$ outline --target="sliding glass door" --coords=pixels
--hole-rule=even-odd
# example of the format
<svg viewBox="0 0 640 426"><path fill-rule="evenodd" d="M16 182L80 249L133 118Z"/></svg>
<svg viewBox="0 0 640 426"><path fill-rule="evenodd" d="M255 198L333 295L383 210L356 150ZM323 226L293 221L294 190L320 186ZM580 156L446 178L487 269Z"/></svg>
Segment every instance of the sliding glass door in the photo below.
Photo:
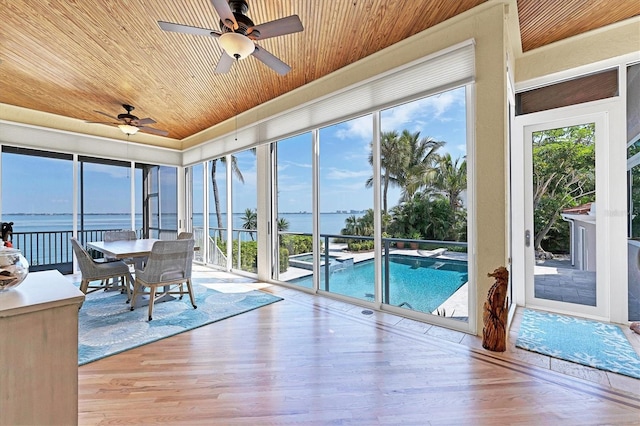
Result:
<svg viewBox="0 0 640 426"><path fill-rule="evenodd" d="M272 278L292 284L309 288L313 288L313 191L312 187L313 175L313 157L312 132L302 134L279 141L274 144L276 168L274 175L277 197L276 216L274 220L277 227L277 250L273 252L277 260L273 263Z"/></svg>
<svg viewBox="0 0 640 426"><path fill-rule="evenodd" d="M145 199L144 212L146 227L144 231L144 235L149 238L168 239L175 238L178 232L177 213L177 168L164 166L146 166L144 175Z"/></svg>

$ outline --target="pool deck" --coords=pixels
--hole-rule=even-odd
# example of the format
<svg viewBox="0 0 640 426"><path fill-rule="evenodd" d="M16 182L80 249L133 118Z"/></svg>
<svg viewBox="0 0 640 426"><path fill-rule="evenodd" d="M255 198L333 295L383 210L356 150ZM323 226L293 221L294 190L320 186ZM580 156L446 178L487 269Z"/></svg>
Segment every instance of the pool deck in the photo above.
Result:
<svg viewBox="0 0 640 426"><path fill-rule="evenodd" d="M452 316L459 319L468 317L468 283L465 283L449 298L435 310L431 313L436 315L438 310L445 312L448 317ZM427 257L436 259L451 260L459 260L466 261L468 256L464 253L449 252L444 249L426 250L404 249L400 249L392 248L389 253L420 257ZM329 248L329 255L341 257L353 257L354 263L373 259L374 255L373 251L354 253L344 251L347 244L331 244ZM290 266L286 272L280 274L279 281L288 281L297 278L312 275L313 271Z"/></svg>

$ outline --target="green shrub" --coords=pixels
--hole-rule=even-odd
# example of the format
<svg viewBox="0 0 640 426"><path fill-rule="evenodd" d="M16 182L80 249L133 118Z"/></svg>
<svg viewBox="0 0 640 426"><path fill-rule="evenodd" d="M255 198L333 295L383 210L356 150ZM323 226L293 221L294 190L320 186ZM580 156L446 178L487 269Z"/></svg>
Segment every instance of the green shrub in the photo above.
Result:
<svg viewBox="0 0 640 426"><path fill-rule="evenodd" d="M241 250L240 269L249 272L257 272L257 241L246 241L241 243ZM232 252L232 268L238 268L238 241L233 239ZM226 250L226 244L220 244L221 249Z"/></svg>
<svg viewBox="0 0 640 426"><path fill-rule="evenodd" d="M280 247L279 252L279 270L281 273L286 272L289 266L289 252L286 248L282 247Z"/></svg>
<svg viewBox="0 0 640 426"><path fill-rule="evenodd" d="M289 255L293 255L312 252L313 240L311 236L297 235L282 235L280 239L280 246L286 248L288 251Z"/></svg>
<svg viewBox="0 0 640 426"><path fill-rule="evenodd" d="M374 246L374 241L370 240L352 240L348 243L347 248L348 250L353 252L373 250Z"/></svg>

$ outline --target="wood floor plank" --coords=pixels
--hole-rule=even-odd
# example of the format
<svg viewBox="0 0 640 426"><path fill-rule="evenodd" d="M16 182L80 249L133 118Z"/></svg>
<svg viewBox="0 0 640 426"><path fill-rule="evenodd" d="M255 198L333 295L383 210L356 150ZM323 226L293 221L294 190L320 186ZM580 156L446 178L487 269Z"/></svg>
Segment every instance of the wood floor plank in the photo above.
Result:
<svg viewBox="0 0 640 426"><path fill-rule="evenodd" d="M560 424L564 425L635 424L640 423L640 391L636 394L616 390L533 366L487 354L416 331L395 326L387 319L379 322L329 308L326 299L304 295L287 298L291 291L274 287L270 291L279 292L286 300L79 367L79 424L87 425L134 424L209 425L310 424L371 425Z"/></svg>

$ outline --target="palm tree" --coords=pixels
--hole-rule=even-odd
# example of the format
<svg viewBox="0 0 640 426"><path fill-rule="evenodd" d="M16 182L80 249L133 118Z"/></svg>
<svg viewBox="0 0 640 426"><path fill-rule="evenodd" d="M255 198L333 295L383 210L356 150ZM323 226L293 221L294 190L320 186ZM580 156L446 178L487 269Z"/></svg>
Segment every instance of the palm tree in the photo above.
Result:
<svg viewBox="0 0 640 426"><path fill-rule="evenodd" d="M248 207L245 211L243 219L244 221L242 227L246 230L251 231L255 231L257 228L257 211L249 208ZM249 232L252 242L254 239L253 232Z"/></svg>
<svg viewBox="0 0 640 426"><path fill-rule="evenodd" d="M400 186L398 178L402 173L404 167L410 155L409 150L410 147L406 145L407 140L400 140L398 133L395 131L384 132L381 134L380 153L380 166L382 170L383 202L383 214L387 214L388 208L387 194L389 186ZM369 164L373 166L373 148L372 150L373 141L370 142ZM373 185L373 176L366 181L366 187L369 188Z"/></svg>
<svg viewBox="0 0 640 426"><path fill-rule="evenodd" d="M373 209L367 209L362 217L358 218L358 226L360 233L357 235L366 236L372 236L374 231L374 214Z"/></svg>
<svg viewBox="0 0 640 426"><path fill-rule="evenodd" d="M434 178L432 182L434 188L441 192L448 198L451 209L454 213L461 207L460 194L467 189L467 164L465 159L459 158L452 162L451 154L447 153L437 158L437 170Z"/></svg>
<svg viewBox="0 0 640 426"><path fill-rule="evenodd" d="M345 219L345 228L342 229L340 233L343 235L359 235L360 231L359 226L358 219L355 215L351 215Z"/></svg>
<svg viewBox="0 0 640 426"><path fill-rule="evenodd" d="M220 202L219 191L216 176L217 164L218 160L225 164L227 164L226 157L220 157L222 158L212 160L210 161L211 169L211 175L214 199L217 222L217 226L219 234L219 238L222 239L222 216L220 206ZM231 164L232 172L241 183L244 183L244 179L242 174L238 166L236 157L231 154Z"/></svg>
<svg viewBox="0 0 640 426"><path fill-rule="evenodd" d="M211 160L210 164L211 166L211 175L214 199L219 236L222 240L222 218L220 204L219 192L216 178L217 162L220 161L225 164L227 163L226 156L217 159ZM237 158L233 155L231 155L231 170L234 175L240 182L244 184L244 178L239 168ZM256 154L256 148L251 148L251 153Z"/></svg>
<svg viewBox="0 0 640 426"><path fill-rule="evenodd" d="M290 224L288 220L284 218L278 218L277 224L279 233L280 232L284 232L288 231Z"/></svg>
<svg viewBox="0 0 640 426"><path fill-rule="evenodd" d="M412 133L404 129L399 139L409 146L410 156L406 165L401 170L399 181L403 189L402 198L404 201L411 199L416 192L421 188L429 189L429 183L435 174L436 170L437 150L446 143L443 141L437 141L431 137L420 138L420 131Z"/></svg>

